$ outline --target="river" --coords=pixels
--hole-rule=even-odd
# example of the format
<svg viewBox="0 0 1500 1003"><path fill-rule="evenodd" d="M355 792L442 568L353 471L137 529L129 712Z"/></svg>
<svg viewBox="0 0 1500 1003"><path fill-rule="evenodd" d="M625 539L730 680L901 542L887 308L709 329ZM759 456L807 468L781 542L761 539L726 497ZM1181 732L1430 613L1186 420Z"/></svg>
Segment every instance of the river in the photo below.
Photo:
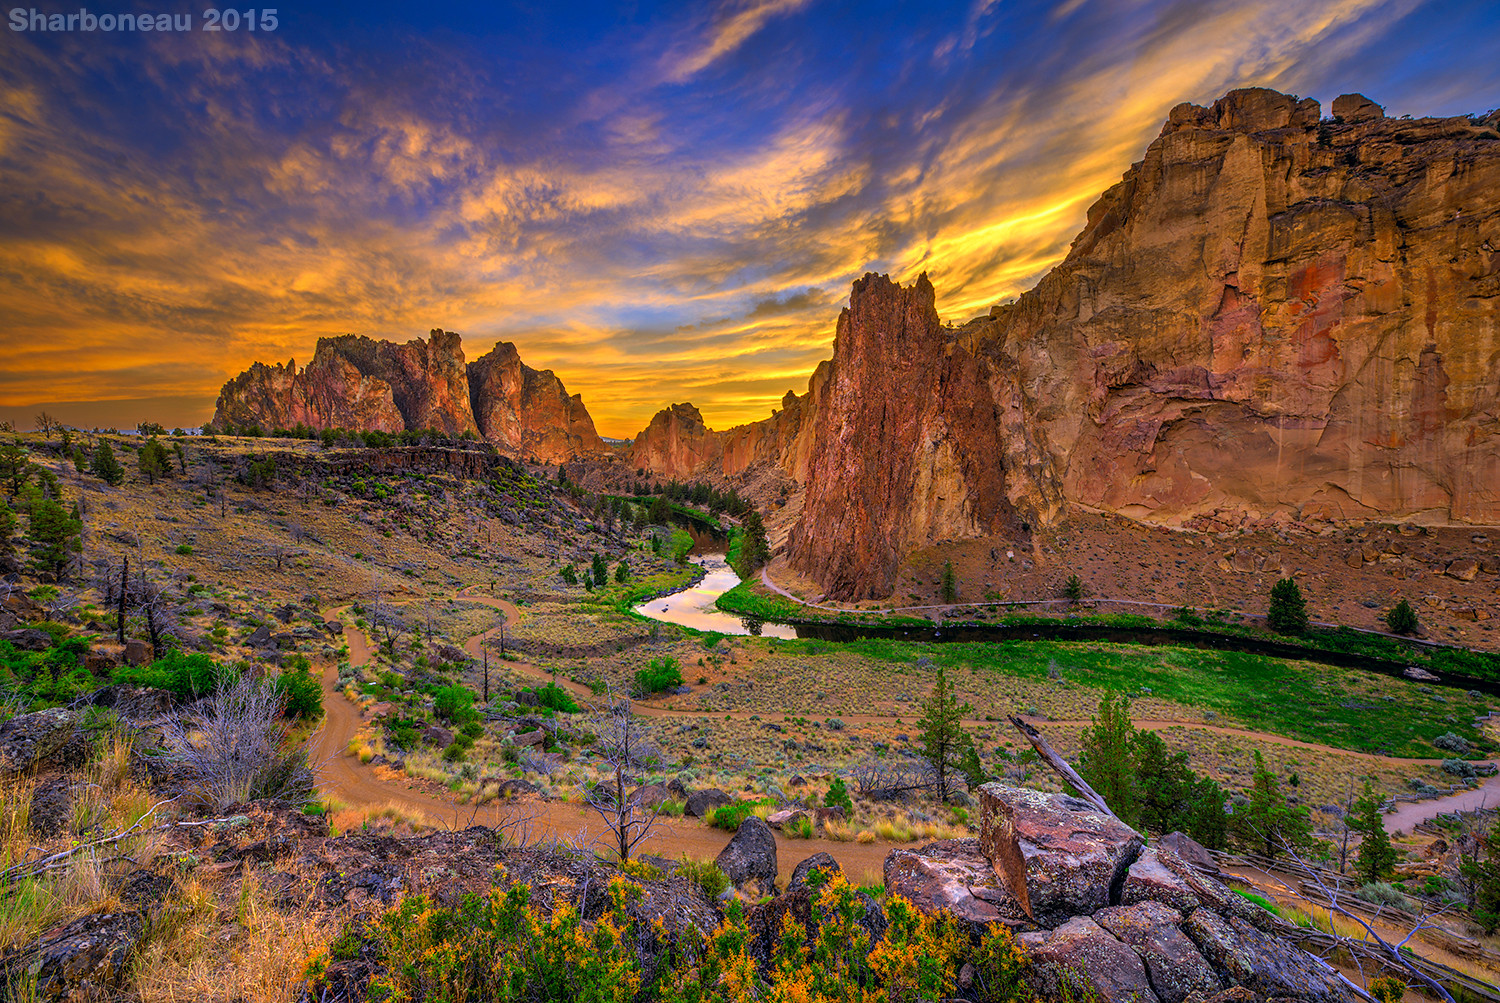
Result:
<svg viewBox="0 0 1500 1003"><path fill-rule="evenodd" d="M797 638L798 632L794 626L764 622L719 611L715 605L718 597L739 584L741 580L728 564L722 554L704 553L689 559L704 568L705 575L698 583L686 589L642 603L634 608L635 612L652 619L681 625L702 631L738 635L751 635L788 639Z"/></svg>

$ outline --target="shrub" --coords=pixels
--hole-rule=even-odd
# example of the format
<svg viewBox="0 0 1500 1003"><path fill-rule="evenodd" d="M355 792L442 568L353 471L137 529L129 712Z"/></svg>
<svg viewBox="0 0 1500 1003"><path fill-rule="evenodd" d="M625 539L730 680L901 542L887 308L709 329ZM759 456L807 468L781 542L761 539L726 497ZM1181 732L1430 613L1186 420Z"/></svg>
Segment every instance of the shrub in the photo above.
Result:
<svg viewBox="0 0 1500 1003"><path fill-rule="evenodd" d="M439 719L452 724L462 725L478 716L472 707L476 696L464 686L451 685L436 688L433 692L434 703L433 708L434 713Z"/></svg>
<svg viewBox="0 0 1500 1003"><path fill-rule="evenodd" d="M322 688L320 679L307 668L293 668L283 672L276 678L275 687L278 697L282 700L286 716L301 719L315 718L322 714Z"/></svg>
<svg viewBox="0 0 1500 1003"><path fill-rule="evenodd" d="M854 811L853 803L842 777L835 776L831 781L829 789L824 798L824 805L831 807L837 806L845 808L846 817L852 819Z"/></svg>
<svg viewBox="0 0 1500 1003"><path fill-rule="evenodd" d="M150 688L166 690L183 699L193 699L215 690L221 680L230 681L236 673L234 669L217 664L205 653L184 654L174 649L162 658L142 666L121 666L114 672L115 681Z"/></svg>
<svg viewBox="0 0 1500 1003"><path fill-rule="evenodd" d="M256 799L274 799L301 806L313 801L316 791L305 748L292 743L282 722L283 706L274 686L245 672L232 679L224 679L211 696L189 713L172 717L164 731L168 752L180 768L192 797L217 809Z"/></svg>
<svg viewBox="0 0 1500 1003"><path fill-rule="evenodd" d="M700 860L684 855L676 872L699 886L710 900L715 899L729 887L729 879L719 867L712 860Z"/></svg>
<svg viewBox="0 0 1500 1003"><path fill-rule="evenodd" d="M1476 773L1475 767L1466 760L1451 758L1445 758L1442 762L1441 767L1443 771L1451 775L1466 778L1474 777Z"/></svg>
<svg viewBox="0 0 1500 1003"><path fill-rule="evenodd" d="M1416 631L1419 623L1416 611L1406 599L1403 598L1385 614L1385 622L1391 632L1401 634L1409 634Z"/></svg>
<svg viewBox="0 0 1500 1003"><path fill-rule="evenodd" d="M813 823L807 815L800 814L795 816L784 825L782 832L790 838L810 839L814 837L815 831Z"/></svg>
<svg viewBox="0 0 1500 1003"><path fill-rule="evenodd" d="M737 831L742 822L751 815L755 813L755 808L775 802L768 800L740 800L720 807L714 810L709 822L712 826L728 830L732 832Z"/></svg>
<svg viewBox="0 0 1500 1003"><path fill-rule="evenodd" d="M1437 748L1463 755L1469 753L1470 743L1462 737L1451 732L1447 732L1433 740L1432 744Z"/></svg>
<svg viewBox="0 0 1500 1003"><path fill-rule="evenodd" d="M651 661L647 668L638 671L634 677L634 691L636 696L647 696L683 685L683 680L677 660L669 656L662 656Z"/></svg>
<svg viewBox="0 0 1500 1003"><path fill-rule="evenodd" d="M515 696L516 702L524 705L529 703L563 713L578 713L581 709L570 693L552 682L542 686L524 688L517 691Z"/></svg>
<svg viewBox="0 0 1500 1003"><path fill-rule="evenodd" d="M1402 909L1408 909L1411 905L1406 895L1389 883L1385 882L1373 882L1363 886L1356 891L1356 897L1371 904L1387 906Z"/></svg>
<svg viewBox="0 0 1500 1003"><path fill-rule="evenodd" d="M1300 589L1294 579L1284 578L1278 580L1271 590L1267 619L1267 625L1276 632L1287 635L1297 635L1306 631L1308 624L1308 617L1304 601Z"/></svg>
<svg viewBox="0 0 1500 1003"><path fill-rule="evenodd" d="M175 549L175 553L182 556L188 556L192 555L194 551L191 545L185 543L178 545Z"/></svg>

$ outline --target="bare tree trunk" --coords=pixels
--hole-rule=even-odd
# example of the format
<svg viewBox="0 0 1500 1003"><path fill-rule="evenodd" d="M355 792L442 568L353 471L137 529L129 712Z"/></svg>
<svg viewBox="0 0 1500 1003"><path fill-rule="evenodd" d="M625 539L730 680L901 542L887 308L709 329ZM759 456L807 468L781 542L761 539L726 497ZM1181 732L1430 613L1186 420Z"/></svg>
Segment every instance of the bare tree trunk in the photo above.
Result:
<svg viewBox="0 0 1500 1003"><path fill-rule="evenodd" d="M1119 819L1105 801L1073 768L1065 759L1055 752L1037 730L1016 716L1011 716L1010 721L1032 745L1045 762L1069 784L1079 791L1081 796L1094 810L1113 818Z"/></svg>
<svg viewBox="0 0 1500 1003"><path fill-rule="evenodd" d="M121 572L120 587L118 602L118 611L117 630L119 643L123 645L125 641L125 616L126 594L128 590L128 572L129 564L128 554L124 556Z"/></svg>

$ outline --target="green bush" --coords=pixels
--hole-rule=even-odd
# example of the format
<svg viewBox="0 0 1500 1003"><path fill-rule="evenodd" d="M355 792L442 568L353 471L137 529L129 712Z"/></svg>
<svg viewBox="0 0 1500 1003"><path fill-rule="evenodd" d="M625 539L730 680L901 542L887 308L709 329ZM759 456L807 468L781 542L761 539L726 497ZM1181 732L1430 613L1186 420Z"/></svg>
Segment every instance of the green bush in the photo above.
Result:
<svg viewBox="0 0 1500 1003"><path fill-rule="evenodd" d="M515 697L517 703L527 703L521 696L526 694L534 698L536 706L563 713L579 713L580 707L570 693L552 682L542 686L524 688L516 691Z"/></svg>
<svg viewBox="0 0 1500 1003"><path fill-rule="evenodd" d="M700 860L684 855L675 873L697 883L707 897L711 900L715 899L729 887L729 879L712 860Z"/></svg>
<svg viewBox="0 0 1500 1003"><path fill-rule="evenodd" d="M282 672L276 679L275 688L284 705L284 714L289 718L311 719L322 715L322 689L320 679L308 669L298 667Z"/></svg>
<svg viewBox="0 0 1500 1003"><path fill-rule="evenodd" d="M433 708L434 714L441 720L451 724L462 725L478 717L473 707L476 695L464 686L450 685L435 688L432 693L434 701Z"/></svg>
<svg viewBox="0 0 1500 1003"><path fill-rule="evenodd" d="M1416 631L1418 626L1418 615L1407 599L1403 598L1385 614L1385 621L1390 631L1400 634L1410 634Z"/></svg>
<svg viewBox="0 0 1500 1003"><path fill-rule="evenodd" d="M185 543L178 545L175 549L175 553L184 556L188 556L192 555L194 551L191 545Z"/></svg>
<svg viewBox="0 0 1500 1003"><path fill-rule="evenodd" d="M159 660L140 666L122 666L115 671L115 681L144 687L166 690L183 699L194 699L213 691L222 678L226 680L237 674L236 669L216 663L205 653L185 654L175 649Z"/></svg>
<svg viewBox="0 0 1500 1003"><path fill-rule="evenodd" d="M638 671L634 678L634 691L636 696L647 696L683 685L683 680L677 660L669 656L662 656L651 661L647 668Z"/></svg>
<svg viewBox="0 0 1500 1003"><path fill-rule="evenodd" d="M741 823L751 815L755 813L755 809L763 805L774 804L772 800L740 800L720 807L714 810L710 819L710 825L731 831L737 831Z"/></svg>
<svg viewBox="0 0 1500 1003"><path fill-rule="evenodd" d="M824 799L825 806L832 807L838 806L844 808L847 818L852 818L854 813L854 807L843 778L835 776L830 783L830 787Z"/></svg>

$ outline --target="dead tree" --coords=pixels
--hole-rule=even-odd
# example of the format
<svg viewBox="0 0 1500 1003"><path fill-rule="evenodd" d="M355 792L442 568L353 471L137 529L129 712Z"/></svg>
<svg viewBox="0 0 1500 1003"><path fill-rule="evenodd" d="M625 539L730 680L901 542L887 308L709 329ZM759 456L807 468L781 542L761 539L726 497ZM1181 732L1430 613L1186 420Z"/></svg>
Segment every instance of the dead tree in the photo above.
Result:
<svg viewBox="0 0 1500 1003"><path fill-rule="evenodd" d="M1071 765L1050 746L1037 730L1017 716L1011 716L1010 721L1030 743L1042 759L1069 785L1079 792L1079 796L1095 811L1112 818L1118 819L1102 797L1078 774Z"/></svg>
<svg viewBox="0 0 1500 1003"><path fill-rule="evenodd" d="M592 786L579 785L586 803L608 827L612 850L620 862L628 861L634 848L649 835L657 823L661 810L660 805L649 809L630 797L628 789L634 770L655 761L659 754L636 717L632 714L630 701L606 691L604 706L595 708L587 725L597 736L596 747L608 766L609 776Z"/></svg>

